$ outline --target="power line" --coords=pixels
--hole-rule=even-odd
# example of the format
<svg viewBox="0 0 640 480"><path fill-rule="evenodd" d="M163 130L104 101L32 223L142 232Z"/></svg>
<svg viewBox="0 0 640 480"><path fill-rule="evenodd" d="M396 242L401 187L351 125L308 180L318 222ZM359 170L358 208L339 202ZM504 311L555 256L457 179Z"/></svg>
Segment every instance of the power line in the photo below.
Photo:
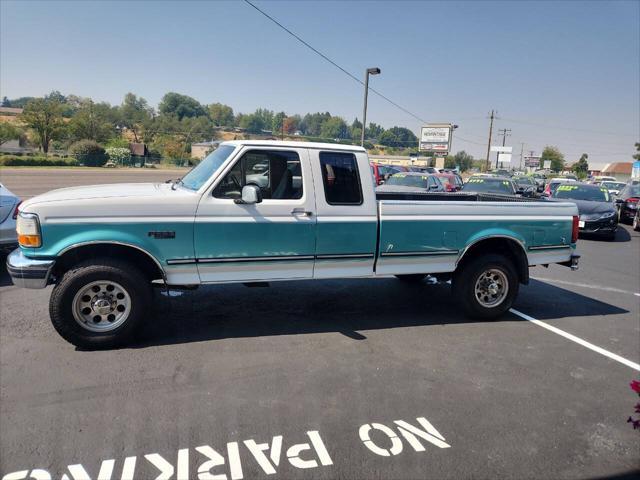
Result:
<svg viewBox="0 0 640 480"><path fill-rule="evenodd" d="M364 86L364 82L357 77L311 45L278 21L248 0L243 0L249 5L289 34L316 54L337 68L352 79ZM369 90L404 112L423 123L427 123L425 120L395 102L372 87L368 87Z"/></svg>
<svg viewBox="0 0 640 480"><path fill-rule="evenodd" d="M562 126L545 124L527 121L528 120L522 120L507 118L502 118L506 121L536 126L548 128L559 129L573 131L577 131L589 133L593 133L605 135L611 135L616 136L631 137L636 138L636 135L628 134L622 134L618 132L607 132L598 130L594 130L577 128Z"/></svg>

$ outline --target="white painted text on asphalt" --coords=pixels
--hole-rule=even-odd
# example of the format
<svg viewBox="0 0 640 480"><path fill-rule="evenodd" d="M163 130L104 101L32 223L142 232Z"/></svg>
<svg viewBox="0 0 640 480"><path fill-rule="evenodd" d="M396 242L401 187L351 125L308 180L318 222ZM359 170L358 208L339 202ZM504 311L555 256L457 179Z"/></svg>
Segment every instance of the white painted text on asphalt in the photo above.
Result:
<svg viewBox="0 0 640 480"><path fill-rule="evenodd" d="M175 463L156 452L141 456L128 456L123 460L120 475L113 475L117 463L115 459L102 460L97 476L93 477L82 464L69 464L60 478L64 480L132 480L136 478L136 469L142 461L145 468L153 467L156 472L155 480L187 480L194 478L201 480L242 480L244 476L240 450L242 444L267 476L276 474L282 462L284 444L282 435L273 436L270 443L258 443L254 438L240 442L228 442L224 450L217 450L206 444L193 449L186 448L178 450ZM380 423L368 423L359 427L358 434L366 449L376 455L384 457L393 457L403 452L406 444L416 452L425 452L425 443L444 449L450 446L432 424L425 417L417 417L417 426L402 420L395 420L391 426ZM317 430L306 431L308 441L287 446L284 456L291 466L302 470L330 466L334 463L325 444ZM11 472L3 476L1 480L53 480L48 470L35 468ZM198 464L195 470L196 477L190 470L191 461Z"/></svg>

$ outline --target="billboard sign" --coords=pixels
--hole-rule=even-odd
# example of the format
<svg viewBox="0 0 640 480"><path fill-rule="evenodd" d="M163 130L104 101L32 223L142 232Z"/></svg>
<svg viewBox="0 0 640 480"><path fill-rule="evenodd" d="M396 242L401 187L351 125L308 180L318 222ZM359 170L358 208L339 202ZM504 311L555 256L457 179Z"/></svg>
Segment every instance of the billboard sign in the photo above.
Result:
<svg viewBox="0 0 640 480"><path fill-rule="evenodd" d="M512 147L508 146L491 146L491 152L506 153L510 154L511 152L512 154Z"/></svg>
<svg viewBox="0 0 640 480"><path fill-rule="evenodd" d="M451 140L451 134L452 124L441 123L437 124L433 124L427 124L421 128L421 132L419 146L419 151L435 151L441 153L449 152Z"/></svg>
<svg viewBox="0 0 640 480"><path fill-rule="evenodd" d="M540 157L530 156L532 157L525 157L525 165L526 167L537 168L540 166Z"/></svg>
<svg viewBox="0 0 640 480"><path fill-rule="evenodd" d="M500 164L507 163L511 163L512 155L511 153L499 153L498 156L498 162L500 162Z"/></svg>
<svg viewBox="0 0 640 480"><path fill-rule="evenodd" d="M551 162L550 160L546 160L545 162L544 160L543 168L546 169L550 169L551 167Z"/></svg>

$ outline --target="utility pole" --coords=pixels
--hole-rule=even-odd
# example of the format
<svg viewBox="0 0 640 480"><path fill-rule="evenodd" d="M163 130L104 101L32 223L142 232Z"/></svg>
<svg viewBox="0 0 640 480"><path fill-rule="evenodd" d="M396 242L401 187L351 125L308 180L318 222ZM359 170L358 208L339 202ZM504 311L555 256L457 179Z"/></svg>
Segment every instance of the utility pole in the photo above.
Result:
<svg viewBox="0 0 640 480"><path fill-rule="evenodd" d="M503 128L505 129L498 130L498 135L502 135L503 139L502 146L505 146L506 138L506 136L510 136L511 134L511 129L509 129ZM499 152L497 152L496 161L496 169L498 168L498 164Z"/></svg>
<svg viewBox="0 0 640 480"><path fill-rule="evenodd" d="M519 170L522 170L523 158L523 154L524 144L526 143L521 142L521 151L520 155Z"/></svg>
<svg viewBox="0 0 640 480"><path fill-rule="evenodd" d="M489 171L490 159L489 161L490 155L490 150L492 138L492 131L494 118L496 118L494 110L492 110L489 119L490 117L490 125L488 143L487 150L486 167L486 171Z"/></svg>

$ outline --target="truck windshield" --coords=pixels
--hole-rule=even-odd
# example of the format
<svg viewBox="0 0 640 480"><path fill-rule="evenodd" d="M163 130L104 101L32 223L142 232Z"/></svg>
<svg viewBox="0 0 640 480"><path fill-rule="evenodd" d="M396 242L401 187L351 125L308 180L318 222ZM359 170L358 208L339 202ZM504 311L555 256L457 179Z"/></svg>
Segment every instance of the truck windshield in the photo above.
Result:
<svg viewBox="0 0 640 480"><path fill-rule="evenodd" d="M198 190L220 167L227 159L235 149L235 146L227 145L220 145L216 150L211 153L184 176L180 182L180 184L186 188L193 190Z"/></svg>

